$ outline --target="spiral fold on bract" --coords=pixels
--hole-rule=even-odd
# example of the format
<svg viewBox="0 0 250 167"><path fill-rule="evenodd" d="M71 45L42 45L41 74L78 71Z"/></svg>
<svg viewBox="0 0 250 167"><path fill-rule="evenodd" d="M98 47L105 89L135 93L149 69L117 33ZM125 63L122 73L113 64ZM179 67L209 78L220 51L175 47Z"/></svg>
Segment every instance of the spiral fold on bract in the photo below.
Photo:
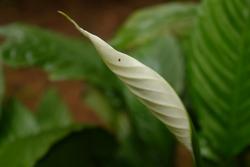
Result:
<svg viewBox="0 0 250 167"><path fill-rule="evenodd" d="M105 63L109 68L113 72L123 81L131 92L138 97L138 98L145 106L151 110L154 116L155 116L166 125L171 132L175 135L179 142L183 143L192 153L191 130L190 121L187 113L181 101L176 93L173 89L160 75L150 68L133 58L112 48L112 47L100 38L88 32L77 25L73 20L63 13L62 14L64 15L70 20L83 35L90 39L93 44L96 48Z"/></svg>

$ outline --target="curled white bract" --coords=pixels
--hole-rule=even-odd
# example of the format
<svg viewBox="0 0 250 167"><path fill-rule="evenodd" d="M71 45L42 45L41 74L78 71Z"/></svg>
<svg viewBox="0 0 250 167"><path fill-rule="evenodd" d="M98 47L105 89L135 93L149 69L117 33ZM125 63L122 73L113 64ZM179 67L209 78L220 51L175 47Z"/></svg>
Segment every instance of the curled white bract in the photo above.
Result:
<svg viewBox="0 0 250 167"><path fill-rule="evenodd" d="M173 89L160 75L150 68L133 58L112 48L111 46L100 38L90 33L78 26L78 24L66 15L64 13L60 12L70 20L83 35L90 39L93 44L99 53L101 57L110 70L116 74L126 85L131 92L138 97L138 98L145 106L151 110L154 116L155 116L166 125L171 132L175 135L179 142L183 143L192 153L191 131L191 127L189 117L184 106L176 93Z"/></svg>

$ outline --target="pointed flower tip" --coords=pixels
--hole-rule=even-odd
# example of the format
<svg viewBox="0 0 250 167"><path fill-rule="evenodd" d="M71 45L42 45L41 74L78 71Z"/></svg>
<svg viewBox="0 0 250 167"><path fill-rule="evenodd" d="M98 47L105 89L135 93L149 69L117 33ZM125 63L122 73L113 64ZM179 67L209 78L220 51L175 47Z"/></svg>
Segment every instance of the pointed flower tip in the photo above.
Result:
<svg viewBox="0 0 250 167"><path fill-rule="evenodd" d="M89 35L89 33L85 30L80 27L71 17L64 12L59 10L57 12L63 16L69 21L83 34L88 37Z"/></svg>
<svg viewBox="0 0 250 167"><path fill-rule="evenodd" d="M59 11L57 12L63 16L68 20L74 25L78 28L80 27L71 17L62 11Z"/></svg>

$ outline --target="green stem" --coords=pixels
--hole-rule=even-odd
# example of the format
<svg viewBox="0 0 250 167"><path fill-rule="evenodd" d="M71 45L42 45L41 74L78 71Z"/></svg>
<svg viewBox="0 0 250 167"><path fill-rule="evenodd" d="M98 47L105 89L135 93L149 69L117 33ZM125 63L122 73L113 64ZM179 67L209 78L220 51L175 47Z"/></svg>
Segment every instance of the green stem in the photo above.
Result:
<svg viewBox="0 0 250 167"><path fill-rule="evenodd" d="M192 140L193 154L193 158L195 163L194 166L197 167L203 167L203 165L200 152L200 148L197 134L195 129L192 123L191 124L192 136Z"/></svg>

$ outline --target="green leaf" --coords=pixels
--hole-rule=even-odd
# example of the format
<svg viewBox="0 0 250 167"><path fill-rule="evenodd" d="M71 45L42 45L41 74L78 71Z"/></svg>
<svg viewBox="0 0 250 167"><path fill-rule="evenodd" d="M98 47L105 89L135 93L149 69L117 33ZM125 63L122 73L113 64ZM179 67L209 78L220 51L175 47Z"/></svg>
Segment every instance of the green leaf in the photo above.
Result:
<svg viewBox="0 0 250 167"><path fill-rule="evenodd" d="M39 124L43 130L48 130L54 128L59 128L63 126L67 126L71 125L73 121L72 120L70 112L68 110L63 102L64 101L58 100L59 96L55 90L51 89L52 90L47 91L39 105L38 110L36 114Z"/></svg>
<svg viewBox="0 0 250 167"><path fill-rule="evenodd" d="M193 104L198 113L198 117L204 139L204 146L209 147L202 150L211 150L205 152L212 152L217 154L220 158L229 159L241 152L246 147L250 145L250 125L249 121L250 117L250 101L249 97L250 87L250 63L249 59L250 49L249 51L250 33L249 29L250 23L250 16L249 14L250 6L249 2L242 0L235 1L215 0L205 0L201 9L198 23L193 35L192 50L192 55L189 59L189 72L190 92L192 96ZM222 160L223 164L232 163Z"/></svg>
<svg viewBox="0 0 250 167"><path fill-rule="evenodd" d="M85 104L89 106L101 119L108 128L113 130L115 133L117 130L117 126L118 116L119 112L117 112L112 104L111 100L103 93L99 90L92 87L88 87L88 89L84 95L84 100Z"/></svg>
<svg viewBox="0 0 250 167"><path fill-rule="evenodd" d="M147 43L153 39L155 39L165 35L169 35L182 36L189 32L196 18L196 14L197 8L195 4L187 3L169 3L163 4L157 6L151 7L141 10L140 10L131 16L130 17L118 32L114 39L112 40L112 44L115 48L120 49L127 49L129 50Z"/></svg>
<svg viewBox="0 0 250 167"><path fill-rule="evenodd" d="M20 103L15 100L12 100L4 106L3 111L0 128L0 166L17 167L15 166L26 167L30 167L34 165L36 161L40 159L49 149L54 143L58 141L64 137L72 131L79 129L79 127L74 125L73 122L69 121L71 118L65 115L65 106L62 106L57 94L50 92L44 96L42 102L43 106L41 106L38 115L32 113L27 109ZM53 106L53 110L49 109ZM43 107L44 111L40 111Z"/></svg>
<svg viewBox="0 0 250 167"><path fill-rule="evenodd" d="M72 134L55 145L46 156L37 163L36 167L56 167L54 166L67 167L71 166L74 167L85 167L83 166L90 167L95 166L106 167L110 167L121 166L117 164L118 161L116 153L118 148L118 144L114 136L110 134L106 131L102 129L98 128L88 128L78 132Z"/></svg>
<svg viewBox="0 0 250 167"><path fill-rule="evenodd" d="M103 65L101 61L94 55L97 55L96 51L89 43L75 39L71 38L65 37L54 32L48 31L37 27L20 24L11 24L4 26L0 27L0 36L6 37L6 41L2 45L0 48L0 55L4 62L13 67L39 67L45 70L49 74L50 78L55 80L72 79L84 79L95 83L99 83L102 78L106 78L110 73Z"/></svg>

